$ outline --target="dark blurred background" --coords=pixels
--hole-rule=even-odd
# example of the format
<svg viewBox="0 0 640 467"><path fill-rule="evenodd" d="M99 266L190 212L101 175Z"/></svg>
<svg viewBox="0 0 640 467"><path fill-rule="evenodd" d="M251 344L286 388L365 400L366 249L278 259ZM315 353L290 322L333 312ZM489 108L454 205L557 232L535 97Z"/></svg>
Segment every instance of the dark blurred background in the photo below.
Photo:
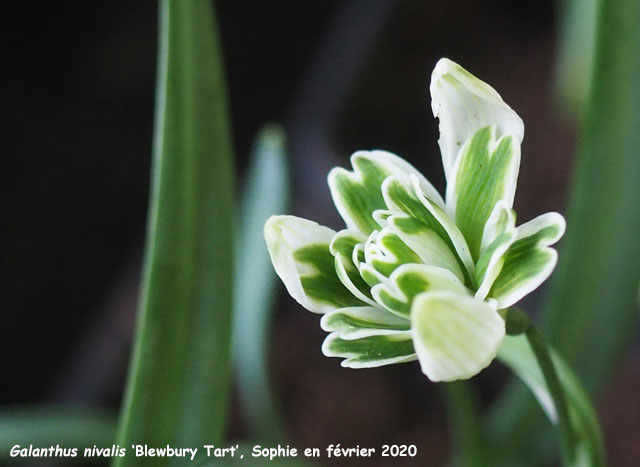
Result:
<svg viewBox="0 0 640 467"><path fill-rule="evenodd" d="M11 2L2 18L2 101L6 121L2 128L2 317L0 327L1 374L0 403L4 406L43 404L96 405L118 410L132 332L145 229L154 96L157 14L155 1L67 2ZM557 19L552 1L378 1L255 2L226 0L217 2L229 86L238 176L242 177L252 142L263 122L281 122L287 131L296 192L291 212L337 227L341 225L330 201L325 174L332 165L348 165L348 155L356 149L386 149L406 157L442 190L444 183L437 144L437 123L431 112L427 85L436 59L446 55L493 85L526 122L519 186L515 204L520 223L548 210L562 211L574 146L573 123L561 120L551 97ZM414 363L364 371L341 369L337 359L324 359L319 349L324 336L315 318L282 293L273 325L272 369L293 445L323 447L329 444L372 446L388 443L417 444L427 465L442 465L449 451L444 413L437 386L428 382ZM622 366L599 403L612 465L633 465L640 456L636 434L640 428L640 402L635 391L640 376L640 360L636 351ZM507 375L495 364L473 382L488 405ZM240 438L245 432L241 408L235 405L229 435ZM535 295L523 306L534 310Z"/></svg>

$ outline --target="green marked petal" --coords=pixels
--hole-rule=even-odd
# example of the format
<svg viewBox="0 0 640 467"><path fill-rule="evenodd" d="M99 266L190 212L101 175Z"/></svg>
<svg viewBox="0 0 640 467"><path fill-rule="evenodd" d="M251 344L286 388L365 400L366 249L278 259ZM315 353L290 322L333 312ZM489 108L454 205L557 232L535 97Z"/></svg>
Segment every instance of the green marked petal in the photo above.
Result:
<svg viewBox="0 0 640 467"><path fill-rule="evenodd" d="M388 279L371 265L367 263L360 263L360 270L361 276L366 283L371 287L373 287L378 284L386 282Z"/></svg>
<svg viewBox="0 0 640 467"><path fill-rule="evenodd" d="M342 168L335 168L329 173L328 180L333 200L348 229L359 231L367 235L380 227L373 217L374 211L386 208L381 191L382 182L391 175L406 178L411 174L417 177L422 188L432 201L440 206L444 205L441 197L429 182L411 165L396 155L383 151L362 151L352 154L351 161L353 172Z"/></svg>
<svg viewBox="0 0 640 467"><path fill-rule="evenodd" d="M506 253L502 270L492 286L489 296L497 300L499 309L509 307L534 290L552 273L557 261L557 252L549 247L561 238L565 230L565 220L559 213L546 213L528 222L517 228L517 237Z"/></svg>
<svg viewBox="0 0 640 467"><path fill-rule="evenodd" d="M354 336L366 337L362 334L374 330L380 330L407 331L410 329L410 320L396 316L378 307L354 307L341 309L325 314L321 320L321 325L322 329L328 332L338 332L342 339L353 340Z"/></svg>
<svg viewBox="0 0 640 467"><path fill-rule="evenodd" d="M328 247L335 232L314 222L292 216L272 216L265 225L264 232L270 256L275 269L291 296L306 309L315 313L323 313L347 306L359 306L364 304L352 295L341 283L335 272L334 259Z"/></svg>
<svg viewBox="0 0 640 467"><path fill-rule="evenodd" d="M515 212L504 202L500 200L496 205L485 226L482 243L480 257L476 266L476 282L479 286L475 296L479 299L485 299L494 282L502 269L506 252L516 239L517 235L517 231L515 227Z"/></svg>
<svg viewBox="0 0 640 467"><path fill-rule="evenodd" d="M516 141L516 145L520 144L524 135L524 124L518 115L507 105L493 88L470 73L459 65L444 57L437 64L432 74L430 88L433 115L439 119L440 137L438 141L441 151L446 179L450 180L457 157L463 145L481 128L492 125L497 127L496 137L499 138L503 135L512 135Z"/></svg>
<svg viewBox="0 0 640 467"><path fill-rule="evenodd" d="M388 219L395 213L393 211L385 209L380 209L382 210L377 210L373 212L373 217L376 222L381 228L385 227L388 223Z"/></svg>
<svg viewBox="0 0 640 467"><path fill-rule="evenodd" d="M461 232L447 215L442 208L430 202L420 189L418 181L410 176L409 184L396 177L389 177L383 184L382 189L385 201L389 209L403 213L420 222L438 235L455 255L459 266L458 271L462 271L466 282L471 282L474 265L466 242Z"/></svg>
<svg viewBox="0 0 640 467"><path fill-rule="evenodd" d="M370 287L361 277L358 267L352 260L355 248L367 241L365 236L358 232L347 230L342 230L335 235L330 245L330 250L335 258L335 269L338 277L343 284L355 297L364 302L371 305L375 305L370 294Z"/></svg>
<svg viewBox="0 0 640 467"><path fill-rule="evenodd" d="M356 339L342 339L337 332L329 334L323 343L322 350L325 356L345 358L341 363L342 367L359 368L371 368L390 364L408 362L416 359L411 336L411 331L378 330L376 334Z"/></svg>
<svg viewBox="0 0 640 467"><path fill-rule="evenodd" d="M423 223L413 218L403 214L399 214L388 217L387 221L391 231L398 235L405 244L418 255L424 264L444 268L451 271L462 281L464 281L464 274L455 255L445 241L433 230L429 228Z"/></svg>
<svg viewBox="0 0 640 467"><path fill-rule="evenodd" d="M371 236L365 244L365 261L382 275L388 277L401 265L409 263L421 263L420 257L402 241L402 239L394 232L390 226L387 226L378 233Z"/></svg>
<svg viewBox="0 0 640 467"><path fill-rule="evenodd" d="M513 204L520 162L520 145L509 135L496 138L496 126L482 128L464 145L453 169L447 188L447 209L464 235L475 261L479 257L485 225L496 203L502 201L510 208Z"/></svg>
<svg viewBox="0 0 640 467"><path fill-rule="evenodd" d="M337 276L344 286L346 288L358 299L365 303L373 306L375 303L370 294L370 286L362 278L358 270L354 268L352 263L344 258L340 253L335 256L335 267Z"/></svg>
<svg viewBox="0 0 640 467"><path fill-rule="evenodd" d="M458 278L449 270L437 267L420 264L405 264L394 271L389 280L372 287L372 294L377 302L391 312L408 319L411 311L411 305L415 297L422 293L429 291L452 291L462 295L468 295L469 292Z"/></svg>
<svg viewBox="0 0 640 467"><path fill-rule="evenodd" d="M330 247L331 254L335 255L340 254L347 258L351 258L353 250L360 243L364 243L368 237L359 232L346 229L338 232L331 240Z"/></svg>
<svg viewBox="0 0 640 467"><path fill-rule="evenodd" d="M432 381L450 381L471 378L491 363L495 357L505 333L504 321L497 312L493 301L488 303L471 297L451 292L427 292L415 297L411 311L412 332L415 349L423 372Z"/></svg>

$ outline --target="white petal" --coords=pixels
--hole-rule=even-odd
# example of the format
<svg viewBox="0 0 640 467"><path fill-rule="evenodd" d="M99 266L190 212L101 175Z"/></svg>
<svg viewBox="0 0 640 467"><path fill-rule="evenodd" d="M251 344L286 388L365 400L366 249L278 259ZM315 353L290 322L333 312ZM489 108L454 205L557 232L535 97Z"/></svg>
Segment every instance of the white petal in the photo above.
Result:
<svg viewBox="0 0 640 467"><path fill-rule="evenodd" d="M491 125L497 125L498 129L497 139L506 134L513 135L519 144L522 140L524 135L524 124L518 115L504 102L500 96L492 87L475 77L459 65L444 57L437 63L432 75L430 87L433 115L439 119L440 138L439 142L446 179L448 180L460 150L467 140L481 128Z"/></svg>
<svg viewBox="0 0 640 467"><path fill-rule="evenodd" d="M495 301L486 302L453 292L427 292L420 295L414 300L411 312L412 332L415 350L423 372L432 381L450 381L470 378L489 365L495 357L501 342L505 335L505 323L496 310Z"/></svg>

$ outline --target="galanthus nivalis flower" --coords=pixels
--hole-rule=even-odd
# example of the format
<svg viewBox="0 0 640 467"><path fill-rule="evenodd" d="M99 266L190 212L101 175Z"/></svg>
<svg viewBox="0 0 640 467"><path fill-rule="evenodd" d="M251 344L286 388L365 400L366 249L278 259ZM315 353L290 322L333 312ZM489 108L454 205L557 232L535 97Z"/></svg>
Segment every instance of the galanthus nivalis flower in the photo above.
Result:
<svg viewBox="0 0 640 467"><path fill-rule="evenodd" d="M447 183L445 199L410 163L386 151L360 151L351 156L352 171L336 167L329 173L329 186L335 204L347 227L338 232L308 220L290 216L272 216L265 225L265 237L274 267L292 297L310 312L322 314L321 327L329 333L323 345L324 355L344 358L343 367L362 368L418 360L424 373L433 381L448 381L472 377L492 362L505 335L505 323L500 311L511 306L540 285L551 273L557 261L557 252L550 247L564 234L565 220L558 213L547 213L517 227L512 207L520 162L520 147L524 133L523 122L494 89L448 59L441 59L434 69L430 86L433 113L439 120L440 137L439 141Z"/></svg>

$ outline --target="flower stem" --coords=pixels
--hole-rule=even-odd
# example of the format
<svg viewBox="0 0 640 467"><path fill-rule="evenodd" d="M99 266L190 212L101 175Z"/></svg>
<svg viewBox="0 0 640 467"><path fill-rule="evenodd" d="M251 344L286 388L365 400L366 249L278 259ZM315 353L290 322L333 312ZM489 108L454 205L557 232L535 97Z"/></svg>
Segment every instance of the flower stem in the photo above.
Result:
<svg viewBox="0 0 640 467"><path fill-rule="evenodd" d="M573 464L575 455L574 444L574 439L570 417L564 391L547 345L535 326L531 323L527 328L525 334L538 363L555 406L558 418L557 426L560 433L562 443L561 448L563 464L568 466Z"/></svg>

